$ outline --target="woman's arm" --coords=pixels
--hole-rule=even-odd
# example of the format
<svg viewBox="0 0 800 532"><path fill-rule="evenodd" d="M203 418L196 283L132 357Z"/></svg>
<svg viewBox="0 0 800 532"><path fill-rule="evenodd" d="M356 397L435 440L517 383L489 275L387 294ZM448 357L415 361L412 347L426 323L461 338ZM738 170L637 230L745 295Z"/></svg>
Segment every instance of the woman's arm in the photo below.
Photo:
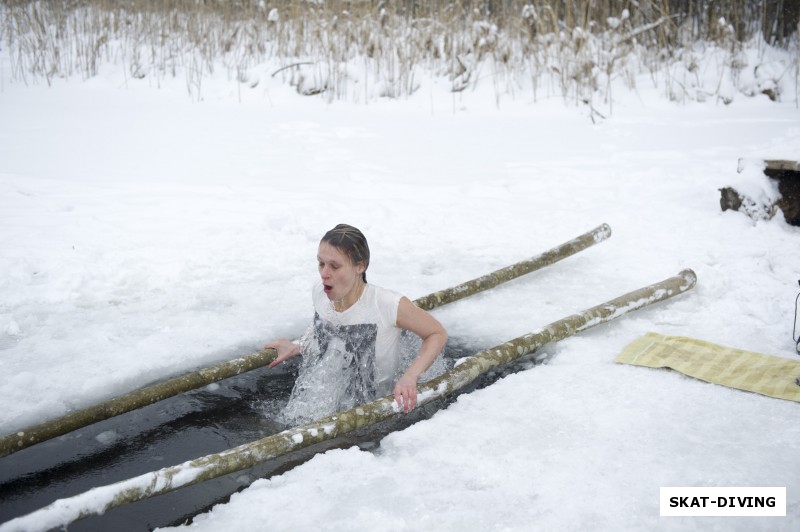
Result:
<svg viewBox="0 0 800 532"><path fill-rule="evenodd" d="M276 350L278 355L274 361L270 363L268 367L272 368L286 360L301 353L302 347L301 345L285 339L279 339L269 343L264 346L265 350L271 348Z"/></svg>
<svg viewBox="0 0 800 532"><path fill-rule="evenodd" d="M422 344L418 356L398 381L394 389L394 396L397 403L405 412L409 412L416 406L417 398L417 383L419 378L431 365L435 359L441 352L447 340L447 333L442 325L432 315L416 306L407 297L402 297L399 304L397 319L397 326L415 333L422 338Z"/></svg>

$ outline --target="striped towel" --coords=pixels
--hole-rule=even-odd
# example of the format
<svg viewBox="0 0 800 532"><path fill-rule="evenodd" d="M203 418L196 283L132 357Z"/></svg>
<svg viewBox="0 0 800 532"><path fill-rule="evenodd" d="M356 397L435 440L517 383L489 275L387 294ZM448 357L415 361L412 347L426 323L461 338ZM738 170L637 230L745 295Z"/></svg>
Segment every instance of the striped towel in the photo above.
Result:
<svg viewBox="0 0 800 532"><path fill-rule="evenodd" d="M656 368L670 368L689 376L720 385L753 392L772 397L800 402L800 385L797 380L800 375L800 361L786 359L722 346L691 338L648 333L629 344L614 362Z"/></svg>

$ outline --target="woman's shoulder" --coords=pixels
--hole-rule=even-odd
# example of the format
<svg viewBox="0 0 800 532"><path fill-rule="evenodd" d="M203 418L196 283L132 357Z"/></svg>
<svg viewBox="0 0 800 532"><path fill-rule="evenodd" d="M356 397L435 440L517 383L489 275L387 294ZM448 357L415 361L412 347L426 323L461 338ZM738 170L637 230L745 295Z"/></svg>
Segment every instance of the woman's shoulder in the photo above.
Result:
<svg viewBox="0 0 800 532"><path fill-rule="evenodd" d="M372 291L375 297L382 299L398 300L403 297L400 293L394 290L368 283L366 286L368 290Z"/></svg>
<svg viewBox="0 0 800 532"><path fill-rule="evenodd" d="M377 307L388 317L390 322L393 323L396 321L396 316L400 301L403 297L399 292L371 284L367 284L368 290L370 291L371 295L370 299L374 301Z"/></svg>

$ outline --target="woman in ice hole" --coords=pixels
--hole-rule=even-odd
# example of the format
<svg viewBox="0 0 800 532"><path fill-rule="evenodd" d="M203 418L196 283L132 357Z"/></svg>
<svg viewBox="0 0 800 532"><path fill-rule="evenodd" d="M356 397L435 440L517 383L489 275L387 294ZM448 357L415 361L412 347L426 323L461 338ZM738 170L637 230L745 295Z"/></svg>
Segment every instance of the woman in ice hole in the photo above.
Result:
<svg viewBox="0 0 800 532"><path fill-rule="evenodd" d="M271 342L264 347L277 349L277 356L271 367L299 354L305 355L293 396L297 393L305 372L313 372L314 368L327 365L339 383L339 396L330 413L391 394L403 412L409 412L417 405L417 383L420 376L430 367L445 345L447 334L442 325L430 314L414 305L409 299L393 291L367 284L366 271L370 262L370 252L365 236L357 228L344 224L339 224L323 236L319 245L317 259L321 282L314 287L312 296L315 313L312 326L299 344L282 338ZM402 330L412 331L422 339L418 355L405 371L400 366L400 341ZM331 376L329 372L321 376L316 383L309 381L304 385L310 388L327 386Z"/></svg>

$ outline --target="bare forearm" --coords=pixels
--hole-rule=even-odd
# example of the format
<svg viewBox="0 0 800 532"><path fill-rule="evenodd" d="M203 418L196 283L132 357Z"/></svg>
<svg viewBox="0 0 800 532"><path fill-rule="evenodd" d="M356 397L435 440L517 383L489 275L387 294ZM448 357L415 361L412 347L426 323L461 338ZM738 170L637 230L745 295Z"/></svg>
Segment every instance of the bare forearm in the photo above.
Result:
<svg viewBox="0 0 800 532"><path fill-rule="evenodd" d="M296 356L301 353L302 349L301 345L285 339L279 339L265 345L265 348L271 348L276 350L277 354L276 359L268 365L271 368L292 357Z"/></svg>
<svg viewBox="0 0 800 532"><path fill-rule="evenodd" d="M447 333L443 331L433 333L424 339L418 355L414 361L409 367L405 373L407 376L411 377L416 381L432 364L443 349L447 339Z"/></svg>
<svg viewBox="0 0 800 532"><path fill-rule="evenodd" d="M417 396L417 384L420 377L431 365L442 350L447 340L447 333L443 326L432 316L425 311L417 307L406 297L401 297L398 312L397 325L418 335L423 341L418 356L395 385L394 392L395 402L406 412L410 412L416 406Z"/></svg>

